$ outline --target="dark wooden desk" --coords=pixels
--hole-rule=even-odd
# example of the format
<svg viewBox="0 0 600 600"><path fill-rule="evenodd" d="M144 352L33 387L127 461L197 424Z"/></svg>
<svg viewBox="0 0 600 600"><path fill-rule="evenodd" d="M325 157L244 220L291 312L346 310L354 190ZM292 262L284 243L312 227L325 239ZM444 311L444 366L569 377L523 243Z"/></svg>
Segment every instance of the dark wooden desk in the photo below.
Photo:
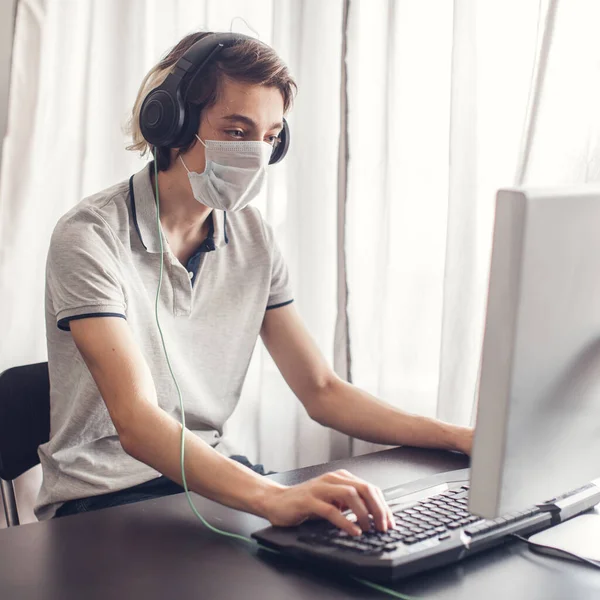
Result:
<svg viewBox="0 0 600 600"><path fill-rule="evenodd" d="M216 600L375 599L389 597L347 579L333 578L330 574L312 571L278 557L256 552L251 546L210 533L193 516L182 494L156 500L0 531L0 599L5 600L165 600L207 599ZM403 581L393 586L399 591L421 599L484 600L583 600L600 599L600 572L586 566L534 554L517 541L472 558L461 563ZM344 467L382 487L422 477L437 472L466 467L467 460L458 454L402 448L277 475L275 479L287 483L295 483L332 469ZM213 525L246 535L266 525L264 520L228 509L195 495L197 508Z"/></svg>

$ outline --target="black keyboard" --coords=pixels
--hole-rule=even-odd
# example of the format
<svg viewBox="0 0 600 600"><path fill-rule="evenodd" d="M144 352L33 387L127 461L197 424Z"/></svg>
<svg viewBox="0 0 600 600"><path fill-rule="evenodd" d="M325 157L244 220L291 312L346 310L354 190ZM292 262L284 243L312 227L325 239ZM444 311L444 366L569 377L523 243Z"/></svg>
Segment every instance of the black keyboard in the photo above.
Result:
<svg viewBox="0 0 600 600"><path fill-rule="evenodd" d="M295 528L270 527L253 534L260 544L306 561L316 562L349 572L353 575L381 581L390 581L461 560L473 554L503 543L510 534L528 535L547 528L556 523L557 515L537 506L488 521L468 512L468 481L465 481L466 470L435 475L385 492L386 498L395 516L396 527L382 533L372 528L358 536L351 536L325 521L308 521ZM581 513L600 502L600 489L591 484L560 497L569 500L568 517Z"/></svg>
<svg viewBox="0 0 600 600"><path fill-rule="evenodd" d="M373 529L357 537L330 526L323 531L298 536L299 541L315 544L329 545L357 552L374 554L395 551L399 544L412 545L434 537L441 541L451 538L450 531L472 524L479 526L485 523L488 528L493 525L467 511L469 485L464 485L457 489L447 491L418 502L410 507L394 512L396 527L383 533Z"/></svg>

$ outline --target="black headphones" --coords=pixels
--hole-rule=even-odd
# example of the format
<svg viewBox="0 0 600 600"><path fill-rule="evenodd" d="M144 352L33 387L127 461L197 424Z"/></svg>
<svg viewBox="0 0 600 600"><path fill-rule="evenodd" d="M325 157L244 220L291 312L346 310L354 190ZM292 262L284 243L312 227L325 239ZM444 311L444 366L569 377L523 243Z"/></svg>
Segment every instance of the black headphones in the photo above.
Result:
<svg viewBox="0 0 600 600"><path fill-rule="evenodd" d="M175 64L163 83L158 87L149 92L143 102L140 112L139 122L142 135L149 144L158 147L175 148L185 146L192 142L199 127L200 109L191 105L186 101L187 92L201 74L206 65L225 48L232 46L241 40L254 38L235 33L214 33L205 36L192 45ZM274 146L269 163L273 164L282 160L286 154L290 143L290 134L288 125L284 117L283 128L279 134L279 142Z"/></svg>

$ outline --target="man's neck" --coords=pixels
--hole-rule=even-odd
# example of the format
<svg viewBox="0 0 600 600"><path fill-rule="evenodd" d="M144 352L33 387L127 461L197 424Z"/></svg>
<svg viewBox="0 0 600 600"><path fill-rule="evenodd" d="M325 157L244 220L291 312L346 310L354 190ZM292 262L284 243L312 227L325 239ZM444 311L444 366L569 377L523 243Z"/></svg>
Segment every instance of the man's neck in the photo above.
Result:
<svg viewBox="0 0 600 600"><path fill-rule="evenodd" d="M208 234L209 227L208 218L213 210L194 199L188 179L185 175L185 171L181 173L179 167L175 165L167 171L160 171L158 175L158 184L160 203L160 217L161 225L167 236L176 237L182 240L204 240ZM152 180L153 190L155 187L154 174L152 171Z"/></svg>

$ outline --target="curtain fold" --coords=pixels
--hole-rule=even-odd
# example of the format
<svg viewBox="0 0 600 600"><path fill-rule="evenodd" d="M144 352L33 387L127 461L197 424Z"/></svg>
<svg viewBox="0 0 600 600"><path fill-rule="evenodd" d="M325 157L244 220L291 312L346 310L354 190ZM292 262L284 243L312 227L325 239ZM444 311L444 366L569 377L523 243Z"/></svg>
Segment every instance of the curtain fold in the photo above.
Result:
<svg viewBox="0 0 600 600"><path fill-rule="evenodd" d="M438 371L448 174L447 142L449 125L452 35L452 3L399 1L379 2L377 11L366 1L352 0L350 7L350 25L348 57L349 137L347 243L350 332L353 382L377 396L406 410L431 416L435 416ZM354 445L357 453L375 449L374 445L356 441Z"/></svg>
<svg viewBox="0 0 600 600"><path fill-rule="evenodd" d="M348 92L347 77L348 19L351 0L344 0L343 4L340 72L340 96L339 100L340 116L340 127L338 147L337 229L337 311L335 327L333 364L336 374L344 380L352 383L352 370L348 313L348 283L346 245L347 198L349 157L348 138ZM339 432L332 430L330 434L330 448L331 459L343 458L352 454L353 444L353 439Z"/></svg>
<svg viewBox="0 0 600 600"><path fill-rule="evenodd" d="M540 43L540 75L537 79L532 105L530 124L523 145L525 149L517 176L523 184L530 186L556 186L589 183L600 181L600 61L600 48L598 44L596 24L600 21L600 3L593 0L549 0L544 24L544 36Z"/></svg>

